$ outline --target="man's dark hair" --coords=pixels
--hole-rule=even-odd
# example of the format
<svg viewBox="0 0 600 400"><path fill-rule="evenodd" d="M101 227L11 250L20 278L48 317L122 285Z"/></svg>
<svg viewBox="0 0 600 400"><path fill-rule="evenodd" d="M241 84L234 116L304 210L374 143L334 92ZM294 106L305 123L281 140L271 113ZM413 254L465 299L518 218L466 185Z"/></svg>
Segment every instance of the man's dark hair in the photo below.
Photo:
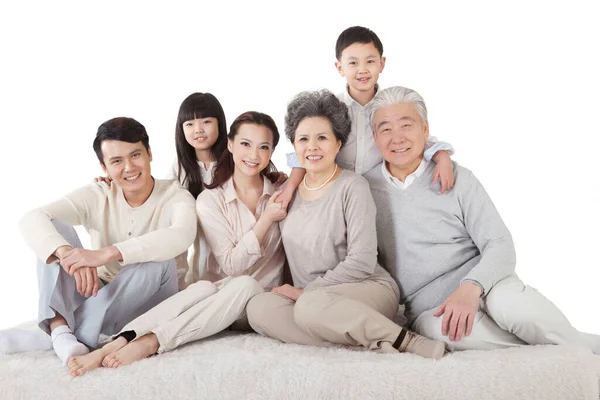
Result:
<svg viewBox="0 0 600 400"><path fill-rule="evenodd" d="M367 28L359 26L353 26L343 31L339 36L336 43L336 59L340 62L343 50L355 43L367 44L372 43L377 49L380 55L383 56L383 46L379 38L374 32Z"/></svg>
<svg viewBox="0 0 600 400"><path fill-rule="evenodd" d="M131 143L136 143L141 141L148 152L149 150L149 138L145 128L143 125L134 119L125 117L117 117L104 122L99 127L93 143L93 148L101 164L105 165L101 148L101 144L103 140L116 140Z"/></svg>

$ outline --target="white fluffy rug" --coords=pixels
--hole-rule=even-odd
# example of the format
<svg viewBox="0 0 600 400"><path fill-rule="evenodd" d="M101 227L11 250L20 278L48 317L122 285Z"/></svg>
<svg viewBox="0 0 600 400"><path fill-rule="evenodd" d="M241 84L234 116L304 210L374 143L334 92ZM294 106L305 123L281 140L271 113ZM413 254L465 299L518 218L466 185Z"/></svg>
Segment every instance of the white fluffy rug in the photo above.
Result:
<svg viewBox="0 0 600 400"><path fill-rule="evenodd" d="M253 334L226 333L183 347L173 352L150 358L117 370L102 368L78 378L72 378L51 351L5 355L0 355L0 399L85 399L278 399L546 399L598 399L598 375L600 371L600 358L565 346L536 346L484 352L472 351L451 354L436 362L408 354L388 355L337 349L284 344Z"/></svg>

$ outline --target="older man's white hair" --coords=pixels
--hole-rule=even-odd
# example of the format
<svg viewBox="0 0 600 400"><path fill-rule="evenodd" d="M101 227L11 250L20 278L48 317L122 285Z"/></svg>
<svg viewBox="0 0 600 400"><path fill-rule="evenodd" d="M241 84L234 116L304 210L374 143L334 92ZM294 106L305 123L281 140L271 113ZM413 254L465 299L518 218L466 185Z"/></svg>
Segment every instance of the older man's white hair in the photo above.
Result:
<svg viewBox="0 0 600 400"><path fill-rule="evenodd" d="M423 122L427 121L427 109L424 100L420 94L413 90L405 87L395 86L378 91L376 95L370 103L368 109L372 129L375 130L375 115L377 111L383 107L389 106L402 103L413 103L415 106Z"/></svg>

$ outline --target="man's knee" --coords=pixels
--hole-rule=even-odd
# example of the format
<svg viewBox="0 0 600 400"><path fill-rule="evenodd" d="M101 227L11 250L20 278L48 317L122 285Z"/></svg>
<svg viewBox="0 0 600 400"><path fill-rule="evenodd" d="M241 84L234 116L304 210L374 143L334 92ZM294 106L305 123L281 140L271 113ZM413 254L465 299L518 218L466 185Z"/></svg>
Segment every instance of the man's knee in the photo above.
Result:
<svg viewBox="0 0 600 400"><path fill-rule="evenodd" d="M525 285L517 278L511 277L499 282L493 287L485 298L485 304L487 312L495 321L499 322L501 326L510 319L515 322L524 321L535 317L535 311L528 307L529 303L535 299L528 299L528 297L535 296L539 293L534 289Z"/></svg>
<svg viewBox="0 0 600 400"><path fill-rule="evenodd" d="M332 300L331 294L318 290L314 290L312 291L306 292L299 297L294 308L294 321L300 326L309 328L323 323L323 310Z"/></svg>
<svg viewBox="0 0 600 400"><path fill-rule="evenodd" d="M414 331L421 335L435 340L446 341L449 339L442 334L442 317L436 317L433 315L438 308L423 312L414 322L412 327Z"/></svg>

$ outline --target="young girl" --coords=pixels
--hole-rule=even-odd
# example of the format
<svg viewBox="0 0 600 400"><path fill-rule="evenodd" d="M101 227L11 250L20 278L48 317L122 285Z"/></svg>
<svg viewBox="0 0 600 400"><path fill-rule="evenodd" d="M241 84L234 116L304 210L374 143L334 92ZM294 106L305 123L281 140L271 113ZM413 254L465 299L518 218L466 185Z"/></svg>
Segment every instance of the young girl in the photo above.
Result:
<svg viewBox="0 0 600 400"><path fill-rule="evenodd" d="M196 199L207 185L211 184L216 163L223 153L227 144L227 131L225 115L222 106L215 96L210 93L193 93L182 102L178 113L175 131L175 137L177 158L172 171L172 178L177 180L190 191ZM180 289L184 288L198 280L205 267L209 249L200 225L195 240L187 258L189 266L188 272L180 284Z"/></svg>
<svg viewBox="0 0 600 400"><path fill-rule="evenodd" d="M183 344L213 335L233 325L245 326L245 306L250 298L268 289L281 285L285 257L277 222L286 217L286 211L276 200L280 192L275 192L275 183L278 176L270 158L279 140L279 131L270 116L255 112L248 112L239 116L233 123L228 137L227 148L223 153L215 170L213 183L197 197L197 213L211 250L202 280L173 296L128 324L114 340L101 349L80 357L73 357L69 363L70 372L76 377L102 365L113 368L129 364L154 354L172 350Z"/></svg>

